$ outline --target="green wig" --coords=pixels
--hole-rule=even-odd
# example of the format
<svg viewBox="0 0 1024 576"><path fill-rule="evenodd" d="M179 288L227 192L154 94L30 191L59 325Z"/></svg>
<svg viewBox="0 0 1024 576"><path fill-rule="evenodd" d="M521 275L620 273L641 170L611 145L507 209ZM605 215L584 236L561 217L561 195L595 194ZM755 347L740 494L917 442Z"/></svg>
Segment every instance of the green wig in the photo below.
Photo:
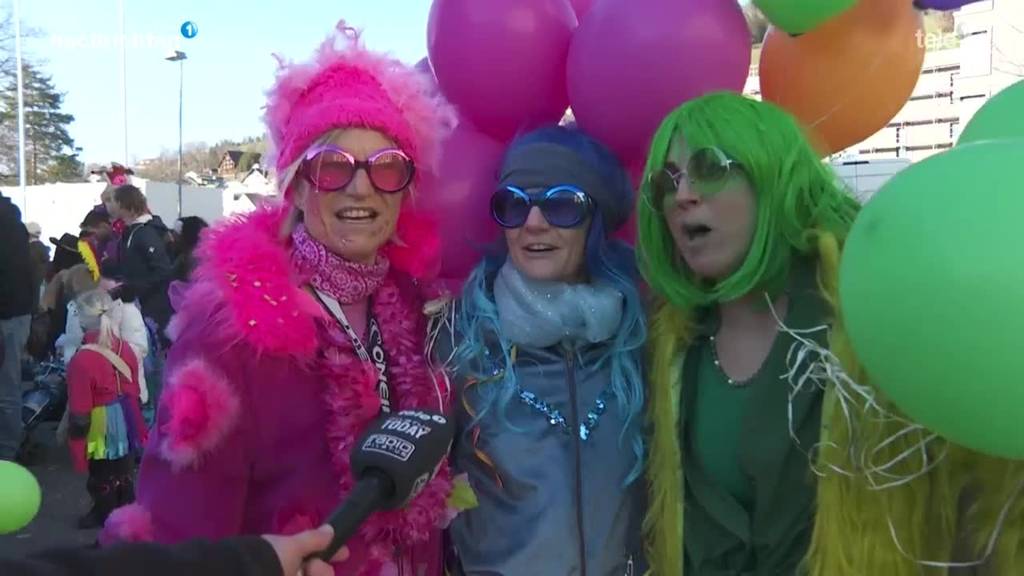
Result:
<svg viewBox="0 0 1024 576"><path fill-rule="evenodd" d="M690 101L671 113L656 132L646 166L638 211L638 255L641 272L660 300L651 320L648 417L652 425L647 472L651 502L643 525L653 575L683 574L683 454L677 429L681 386L681 359L693 339L695 309L763 290L773 295L785 286L796 254L816 260L819 289L831 308L829 347L848 375L861 384L870 385L848 342L838 301L838 270L843 245L859 207L831 169L821 161L795 120L779 107L731 93L715 93ZM823 445L814 463L825 474L818 482L815 527L804 570L810 576L862 575L911 576L947 573L944 568L926 568L913 559L949 562L955 550L970 560L981 555L1005 505L1007 516L990 564L1002 573L1024 573L1024 497L1007 506L1024 473L1024 463L998 460L941 441L928 446L930 453L949 448L944 459L931 470L902 485L882 490L872 489L863 472L865 447L877 447L874 462L894 460L920 443L927 431L898 436L902 425L872 413L863 404L852 406L853 429L845 411L835 407L835 390L828 393L822 419ZM675 244L660 207L653 204L652 176L663 169L671 146L681 140L691 150L715 146L739 164L757 196L757 224L747 256L735 273L713 285L700 282L676 255ZM879 392L876 401L888 412L903 417ZM912 476L914 467L903 464L894 473ZM891 533L897 534L904 553L897 548ZM834 472L834 468L854 472L850 475Z"/></svg>
<svg viewBox="0 0 1024 576"><path fill-rule="evenodd" d="M732 93L711 94L684 104L665 119L655 135L645 170L638 212L639 248L640 265L646 281L672 304L687 309L739 298L757 289L774 293L784 287L794 252L805 254L813 250L818 232L829 232L842 242L848 233L859 207L830 167L821 162L794 119L779 107ZM654 206L652 176L663 170L671 146L682 138L690 150L714 146L740 164L743 172L757 194L757 224L746 259L731 276L712 286L701 285L677 258L674 241L665 223L660 206Z"/></svg>

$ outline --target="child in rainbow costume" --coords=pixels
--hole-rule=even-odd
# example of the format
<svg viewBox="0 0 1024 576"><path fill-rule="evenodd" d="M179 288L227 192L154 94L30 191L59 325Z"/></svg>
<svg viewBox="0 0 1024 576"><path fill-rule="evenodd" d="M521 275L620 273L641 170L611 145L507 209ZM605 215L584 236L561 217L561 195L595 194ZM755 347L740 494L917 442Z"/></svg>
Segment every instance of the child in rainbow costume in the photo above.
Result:
<svg viewBox="0 0 1024 576"><path fill-rule="evenodd" d="M84 344L71 360L67 371L69 402L68 436L73 463L78 471L88 473L87 489L93 501L92 509L80 520L79 527L88 529L100 527L114 509L134 501L134 456L141 453L147 434L140 407L138 376L140 363L130 345L121 339L119 332L123 304L112 300L105 291L95 290L84 294L76 300L80 321L85 332Z"/></svg>

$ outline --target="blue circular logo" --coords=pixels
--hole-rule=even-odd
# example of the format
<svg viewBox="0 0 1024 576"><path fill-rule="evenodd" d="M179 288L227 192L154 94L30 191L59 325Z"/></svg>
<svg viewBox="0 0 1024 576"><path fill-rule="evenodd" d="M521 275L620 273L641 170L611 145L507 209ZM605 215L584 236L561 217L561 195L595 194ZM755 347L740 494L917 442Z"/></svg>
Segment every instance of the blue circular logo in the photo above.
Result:
<svg viewBox="0 0 1024 576"><path fill-rule="evenodd" d="M194 22L191 21L187 21L182 24L180 29L182 36L187 39L191 39L195 37L198 32L198 28Z"/></svg>

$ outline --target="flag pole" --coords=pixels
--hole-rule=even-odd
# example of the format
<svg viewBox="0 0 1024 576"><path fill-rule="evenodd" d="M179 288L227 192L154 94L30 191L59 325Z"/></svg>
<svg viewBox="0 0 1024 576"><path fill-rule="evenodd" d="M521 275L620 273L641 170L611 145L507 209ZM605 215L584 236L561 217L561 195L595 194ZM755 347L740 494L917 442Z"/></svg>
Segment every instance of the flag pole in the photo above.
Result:
<svg viewBox="0 0 1024 576"><path fill-rule="evenodd" d="M127 85L126 46L127 42L124 5L124 0L119 0L119 13L121 45L121 87L123 135L123 164L126 168L130 166L128 152L128 122L127 99Z"/></svg>
<svg viewBox="0 0 1024 576"><path fill-rule="evenodd" d="M13 14L15 33L16 72L18 119L18 135L19 181L22 197L22 206L23 218L27 220L29 211L26 182L25 139L24 106L23 85L21 23L20 10L20 0L13 0Z"/></svg>

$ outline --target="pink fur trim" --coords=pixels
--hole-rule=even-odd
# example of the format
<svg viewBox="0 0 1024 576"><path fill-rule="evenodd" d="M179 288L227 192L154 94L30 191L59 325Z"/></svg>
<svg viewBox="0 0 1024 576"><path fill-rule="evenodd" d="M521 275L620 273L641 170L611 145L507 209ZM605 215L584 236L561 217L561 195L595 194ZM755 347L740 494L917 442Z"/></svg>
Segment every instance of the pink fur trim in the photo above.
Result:
<svg viewBox="0 0 1024 576"><path fill-rule="evenodd" d="M395 276L389 276L372 301L373 313L380 326L388 357L389 381L399 404L396 408L424 408L445 410L450 402L450 392L444 381L432 379L423 351L425 318L419 308L422 302L415 292L416 286L399 285ZM331 415L327 428L333 463L341 478L339 494L348 494L355 485L347 457L360 434L379 413L380 403L375 387L376 378L373 367L361 363L354 351L350 339L333 323L325 322L322 326L327 347L319 368L327 384L326 401ZM407 549L412 545L426 542L434 531L439 530L448 523L447 500L452 488L449 466L445 462L422 492L402 510L375 513L363 524L354 539L367 548L371 558L382 562L392 557L396 546ZM379 574L379 567L364 567L359 574Z"/></svg>
<svg viewBox="0 0 1024 576"><path fill-rule="evenodd" d="M179 323L206 322L214 302L221 304L228 316L224 324L215 326L227 341L244 340L258 353L266 352L309 359L314 355L318 346L315 319L323 313L312 297L300 288L300 281L291 265L289 247L277 237L288 208L279 204L268 203L251 213L230 218L208 231L198 248L199 265L193 276L194 281L179 312L184 318L173 323L172 334L181 331Z"/></svg>
<svg viewBox="0 0 1024 576"><path fill-rule="evenodd" d="M176 471L196 463L201 456L215 448L230 431L238 420L239 400L226 379L202 360L193 360L182 366L171 378L166 392L161 400L166 416L159 424L162 440L159 448L162 455Z"/></svg>
<svg viewBox="0 0 1024 576"><path fill-rule="evenodd" d="M436 222L431 218L416 211L408 201L402 207L396 228L396 235L400 243L390 243L385 246L384 253L393 267L408 274L418 280L430 280L436 278L440 272L442 261L442 248L440 236L437 231Z"/></svg>
<svg viewBox="0 0 1024 576"><path fill-rule="evenodd" d="M421 169L432 173L440 154L441 141L455 123L455 112L442 98L435 94L426 75L387 55L369 51L362 44L359 33L342 20L320 46L311 62L300 64L289 63L278 57L279 71L274 87L269 91L265 117L272 144L271 158L279 173L298 158L314 139L332 129L348 126L366 126L384 131L410 154Z"/></svg>
<svg viewBox="0 0 1024 576"><path fill-rule="evenodd" d="M98 540L102 546L108 546L120 542L154 542L154 530L150 514L144 507L137 503L133 503L116 509L108 518Z"/></svg>

